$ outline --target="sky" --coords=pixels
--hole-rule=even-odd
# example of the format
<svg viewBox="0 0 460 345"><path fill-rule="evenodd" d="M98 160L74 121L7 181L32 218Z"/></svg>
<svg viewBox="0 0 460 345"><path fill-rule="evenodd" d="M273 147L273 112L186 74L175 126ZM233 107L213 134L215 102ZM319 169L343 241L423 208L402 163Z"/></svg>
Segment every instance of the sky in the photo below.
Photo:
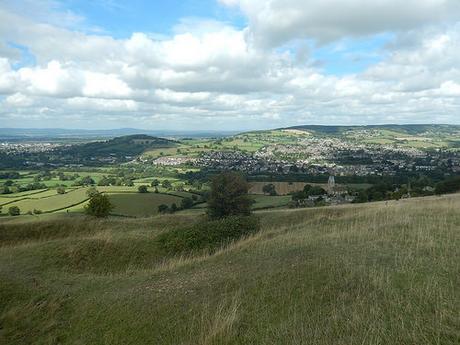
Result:
<svg viewBox="0 0 460 345"><path fill-rule="evenodd" d="M134 0L130 1L108 0L79 1L75 0L0 0L0 127L33 128L72 128L91 129L136 128L156 130L244 130L276 128L306 124L343 125L402 123L443 123L460 124L460 0L258 0Z"/></svg>

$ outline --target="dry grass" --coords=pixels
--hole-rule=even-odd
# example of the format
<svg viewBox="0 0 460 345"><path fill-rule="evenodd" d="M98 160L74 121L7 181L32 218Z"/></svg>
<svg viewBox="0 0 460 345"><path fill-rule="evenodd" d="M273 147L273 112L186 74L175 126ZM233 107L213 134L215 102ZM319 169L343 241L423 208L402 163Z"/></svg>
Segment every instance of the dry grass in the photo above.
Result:
<svg viewBox="0 0 460 345"><path fill-rule="evenodd" d="M0 342L7 344L325 344L460 344L460 336L460 196L418 199L406 201L299 210L281 210L260 212L263 231L223 248L214 254L172 258L158 257L151 244L157 234L198 219L191 215L179 215L133 220L106 220L89 232L69 231L65 234L8 242L0 251ZM69 266L68 255L86 261L76 270ZM103 245L84 254L95 243ZM12 230L6 224L3 231Z"/></svg>

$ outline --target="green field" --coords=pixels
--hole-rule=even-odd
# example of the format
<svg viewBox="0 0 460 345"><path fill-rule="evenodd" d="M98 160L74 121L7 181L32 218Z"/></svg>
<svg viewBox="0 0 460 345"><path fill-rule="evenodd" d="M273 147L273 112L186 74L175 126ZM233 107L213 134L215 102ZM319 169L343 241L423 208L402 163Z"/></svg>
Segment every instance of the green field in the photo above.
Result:
<svg viewBox="0 0 460 345"><path fill-rule="evenodd" d="M291 199L290 195L279 196L257 195L251 195L251 197L255 202L255 204L253 204L253 209L256 210L258 209L273 208L286 206Z"/></svg>
<svg viewBox="0 0 460 345"><path fill-rule="evenodd" d="M42 193L30 196L30 198L21 200L8 204L7 207L18 206L23 214L36 209L45 212L50 212L62 209L83 203L88 198L86 194L87 188L79 188L67 191L65 194L57 194L56 190L52 190Z"/></svg>
<svg viewBox="0 0 460 345"><path fill-rule="evenodd" d="M460 248L460 195L447 197L415 199L403 201L314 209L260 211L262 230L258 234L230 245L214 254L183 257L166 256L157 249L155 239L158 234L201 220L200 216L180 214L141 219L124 219L92 220L66 214L40 222L15 219L13 223L0 222L0 343L11 345L44 344L126 345L171 344L315 344L319 345L344 344L429 344L458 345L460 341Z"/></svg>
<svg viewBox="0 0 460 345"><path fill-rule="evenodd" d="M110 194L110 200L114 206L113 214L136 217L143 217L155 215L158 213L158 206L164 204L171 206L174 202L179 207L182 198L177 196L155 193L126 193L122 194Z"/></svg>

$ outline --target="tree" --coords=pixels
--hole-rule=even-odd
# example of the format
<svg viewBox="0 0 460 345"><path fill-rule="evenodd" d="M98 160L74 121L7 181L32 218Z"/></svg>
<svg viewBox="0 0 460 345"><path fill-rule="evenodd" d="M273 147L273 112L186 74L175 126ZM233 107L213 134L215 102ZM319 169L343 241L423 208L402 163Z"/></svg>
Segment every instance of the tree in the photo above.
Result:
<svg viewBox="0 0 460 345"><path fill-rule="evenodd" d="M328 194L326 193L328 192L321 187L317 186L312 186L308 191L307 195L310 196L316 196Z"/></svg>
<svg viewBox="0 0 460 345"><path fill-rule="evenodd" d="M89 176L85 176L87 177L82 178L82 184L85 185L94 185L95 183L95 181Z"/></svg>
<svg viewBox="0 0 460 345"><path fill-rule="evenodd" d="M158 212L161 213L167 213L169 209L168 205L164 204L162 204L158 206Z"/></svg>
<svg viewBox="0 0 460 345"><path fill-rule="evenodd" d="M268 185L264 185L262 189L263 193L266 194L273 196L277 195L276 189L274 184L266 184Z"/></svg>
<svg viewBox="0 0 460 345"><path fill-rule="evenodd" d="M57 188L57 193L60 194L65 194L65 188L61 186Z"/></svg>
<svg viewBox="0 0 460 345"><path fill-rule="evenodd" d="M100 193L98 193L90 199L88 204L85 208L86 214L92 216L100 218L104 218L108 216L114 207L110 201L108 196Z"/></svg>
<svg viewBox="0 0 460 345"><path fill-rule="evenodd" d="M141 193L148 193L148 189L146 185L142 185L138 187L138 192Z"/></svg>
<svg viewBox="0 0 460 345"><path fill-rule="evenodd" d="M160 185L160 181L158 179L154 179L151 183L151 186L154 187L158 187Z"/></svg>
<svg viewBox="0 0 460 345"><path fill-rule="evenodd" d="M170 209L171 213L175 213L178 209L177 205L175 204L177 203L174 203L172 204Z"/></svg>
<svg viewBox="0 0 460 345"><path fill-rule="evenodd" d="M456 192L460 190L460 176L455 177L445 180L440 182L436 184L435 191L435 193L439 195L442 194L448 193L452 193Z"/></svg>
<svg viewBox="0 0 460 345"><path fill-rule="evenodd" d="M168 180L164 180L162 183L162 187L168 189L170 189L172 186L171 182Z"/></svg>
<svg viewBox="0 0 460 345"><path fill-rule="evenodd" d="M192 207L194 203L192 199L188 197L186 197L181 200L181 208L184 209L188 209Z"/></svg>
<svg viewBox="0 0 460 345"><path fill-rule="evenodd" d="M249 215L251 211L251 200L247 195L249 187L247 182L240 173L232 172L224 172L212 178L211 183L211 191L208 200L208 216L213 219L223 218L228 216L237 215Z"/></svg>
<svg viewBox="0 0 460 345"><path fill-rule="evenodd" d="M86 193L86 195L90 198L91 198L97 195L98 193L99 195L99 191L94 187L89 187Z"/></svg>
<svg viewBox="0 0 460 345"><path fill-rule="evenodd" d="M16 216L20 215L21 211L20 213L20 208L17 206L10 206L8 210L8 214L11 216Z"/></svg>

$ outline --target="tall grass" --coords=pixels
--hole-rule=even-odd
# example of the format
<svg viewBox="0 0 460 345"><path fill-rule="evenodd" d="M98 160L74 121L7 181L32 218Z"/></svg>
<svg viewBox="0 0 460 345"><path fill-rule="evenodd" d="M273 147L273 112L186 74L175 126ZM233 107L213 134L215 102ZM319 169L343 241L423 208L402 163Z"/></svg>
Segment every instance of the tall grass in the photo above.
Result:
<svg viewBox="0 0 460 345"><path fill-rule="evenodd" d="M78 224L61 220L55 223L30 225L4 224L0 230L9 234L0 238L0 343L13 344L316 344L460 344L460 199L459 195L450 197L301 210L281 210L259 213L262 230L255 235L225 246L211 255L201 254L179 257L165 256L154 247L157 236L193 222L200 222L200 218L192 215L178 215L132 220L110 220Z"/></svg>

